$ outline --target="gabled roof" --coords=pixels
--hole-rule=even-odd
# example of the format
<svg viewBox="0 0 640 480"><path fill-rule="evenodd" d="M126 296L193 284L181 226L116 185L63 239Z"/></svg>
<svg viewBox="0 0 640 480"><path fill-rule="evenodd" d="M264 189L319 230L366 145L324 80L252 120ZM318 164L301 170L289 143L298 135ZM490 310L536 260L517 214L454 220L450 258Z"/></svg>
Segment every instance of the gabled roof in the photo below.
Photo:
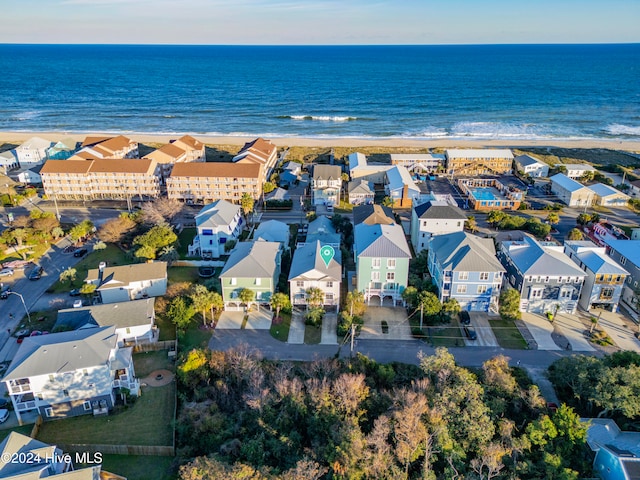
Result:
<svg viewBox="0 0 640 480"><path fill-rule="evenodd" d="M420 190L405 167L397 165L392 168L386 171L386 175L390 190L397 190L402 189L406 185L410 191L420 192Z"/></svg>
<svg viewBox="0 0 640 480"><path fill-rule="evenodd" d="M183 145L193 150L201 150L204 148L204 144L195 138L189 135L184 135L172 143L177 143L180 148L183 148Z"/></svg>
<svg viewBox="0 0 640 480"><path fill-rule="evenodd" d="M132 283L146 280L167 279L167 262L155 261L150 263L145 263L117 266L105 267L101 277L102 279L98 289L105 288L112 288L125 287ZM97 281L100 277L100 273L99 269L92 269L87 272L86 282L92 282Z"/></svg>
<svg viewBox="0 0 640 480"><path fill-rule="evenodd" d="M592 166L588 164L556 164L556 166L563 166L568 170L593 171L597 170Z"/></svg>
<svg viewBox="0 0 640 480"><path fill-rule="evenodd" d="M593 251L587 251L576 254L577 258L581 260L590 270L597 274L628 275L628 272L609 257L603 254Z"/></svg>
<svg viewBox="0 0 640 480"><path fill-rule="evenodd" d="M319 179L326 180L340 180L342 171L340 166L328 165L313 165L313 178L317 180Z"/></svg>
<svg viewBox="0 0 640 480"><path fill-rule="evenodd" d="M574 276L585 277L586 275L566 254L551 247L541 245L538 241L527 235L525 235L522 241L507 241L502 243L502 247L520 272L524 275L559 276Z"/></svg>
<svg viewBox="0 0 640 480"><path fill-rule="evenodd" d="M164 145L156 150L146 155L145 158L148 158L156 160L160 163L164 163L163 160L168 159L175 161L186 155L186 151L173 143L169 143Z"/></svg>
<svg viewBox="0 0 640 480"><path fill-rule="evenodd" d="M222 177L227 178L258 178L260 174L261 165L257 164L242 164L226 162L187 162L183 163L179 163L174 166L171 174L171 178L182 177L207 177L218 178Z"/></svg>
<svg viewBox="0 0 640 480"><path fill-rule="evenodd" d="M504 272L505 269L495 256L495 248L492 239L488 238L483 238L464 232L457 232L448 234L440 235L431 238L429 249L433 251L443 270L474 272Z"/></svg>
<svg viewBox="0 0 640 480"><path fill-rule="evenodd" d="M414 211L419 219L452 219L467 220L466 216L460 208L452 206L448 202L432 200L418 205L414 207Z"/></svg>
<svg viewBox="0 0 640 480"><path fill-rule="evenodd" d="M244 163L267 164L275 153L277 149L277 147L269 141L262 138L258 138L250 142L246 143L237 155L233 157L232 161L235 162Z"/></svg>
<svg viewBox="0 0 640 480"><path fill-rule="evenodd" d="M26 378L48 374L69 372L107 364L112 349L116 347L117 337L114 326L101 327L29 337L24 339L6 373L3 381Z"/></svg>
<svg viewBox="0 0 640 480"><path fill-rule="evenodd" d="M49 477L48 472L43 475L39 474L43 470L47 470L55 455L61 456L63 452L54 446L42 442L25 435L12 431L0 444L0 458L28 458L32 461L4 461L0 462L0 478L4 479L17 478L24 479L37 479Z"/></svg>
<svg viewBox="0 0 640 480"><path fill-rule="evenodd" d="M295 172L299 172L302 168L302 164L292 161L290 161L285 164L282 166L283 171Z"/></svg>
<svg viewBox="0 0 640 480"><path fill-rule="evenodd" d="M616 195L625 197L629 197L622 192L608 185L601 183L596 183L587 187L591 190L599 197L607 197L612 195Z"/></svg>
<svg viewBox="0 0 640 480"><path fill-rule="evenodd" d="M281 244L274 242L256 241L258 242L239 242L232 251L219 277L256 278L272 278L278 265L276 263Z"/></svg>
<svg viewBox="0 0 640 480"><path fill-rule="evenodd" d="M373 186L373 182L370 182L363 179L358 179L348 183L348 194L365 194L370 195L374 194Z"/></svg>
<svg viewBox="0 0 640 480"><path fill-rule="evenodd" d="M53 143L52 141L44 139L40 137L31 137L25 141L18 147L15 149L46 149L50 147Z"/></svg>
<svg viewBox="0 0 640 480"><path fill-rule="evenodd" d="M577 191L588 188L574 180L563 174L559 173L549 178L551 181L557 184L566 190L570 192L575 192Z"/></svg>
<svg viewBox="0 0 640 480"><path fill-rule="evenodd" d="M349 168L351 170L356 169L359 167L367 167L367 159L365 155L359 152L356 152L349 154L348 158Z"/></svg>
<svg viewBox="0 0 640 480"><path fill-rule="evenodd" d="M468 159L485 158L495 158L499 159L506 158L514 158L511 149L447 149L445 152L448 158L464 158Z"/></svg>
<svg viewBox="0 0 640 480"><path fill-rule="evenodd" d="M341 253L340 249L335 249L335 254L327 267L320 254L323 245L320 241L316 241L297 248L293 257L289 277L289 281L299 279L318 280L341 281Z"/></svg>
<svg viewBox="0 0 640 480"><path fill-rule="evenodd" d="M526 155L520 155L515 157L515 161L519 164L524 167L539 164L537 165L548 166L546 163L532 156L528 155L524 154Z"/></svg>
<svg viewBox="0 0 640 480"><path fill-rule="evenodd" d="M120 135L115 137L99 142L98 146L103 149L113 154L114 153L120 150L128 147L132 144L136 143L127 137Z"/></svg>
<svg viewBox="0 0 640 480"><path fill-rule="evenodd" d="M203 207L198 214L195 215L196 227L212 227L212 228L231 225L234 219L241 211L241 207L225 200L221 199L215 201L212 203Z"/></svg>
<svg viewBox="0 0 640 480"><path fill-rule="evenodd" d="M379 205L362 205L353 208L354 223L356 224L364 223L369 225L378 224L392 224L396 223L391 208Z"/></svg>
<svg viewBox="0 0 640 480"><path fill-rule="evenodd" d="M73 174L87 174L91 166L91 161L56 160L49 160L45 162L40 174L70 173Z"/></svg>
<svg viewBox="0 0 640 480"><path fill-rule="evenodd" d="M361 223L356 225L354 230L355 248L356 257L404 258L411 258L411 253L402 228L399 224L383 225L377 224L369 225L365 223Z"/></svg>
<svg viewBox="0 0 640 480"><path fill-rule="evenodd" d="M155 298L146 299L108 304L101 304L78 308L72 308L59 310L57 314L57 320L54 326L54 330L59 327L64 327L75 330L85 327L114 326L118 329L143 325L149 325L154 312Z"/></svg>
<svg viewBox="0 0 640 480"><path fill-rule="evenodd" d="M612 249L616 251L632 263L637 267L640 267L640 240L609 240L605 243Z"/></svg>
<svg viewBox="0 0 640 480"><path fill-rule="evenodd" d="M269 221L262 222L254 232L254 240L261 239L265 241L276 242L280 242L287 246L289 241L290 232L289 227L286 223L275 220L267 220Z"/></svg>
<svg viewBox="0 0 640 480"><path fill-rule="evenodd" d="M326 215L321 215L313 221L309 223L306 238L306 243L312 243L318 240L323 244L340 244L341 236L335 229L331 220Z"/></svg>

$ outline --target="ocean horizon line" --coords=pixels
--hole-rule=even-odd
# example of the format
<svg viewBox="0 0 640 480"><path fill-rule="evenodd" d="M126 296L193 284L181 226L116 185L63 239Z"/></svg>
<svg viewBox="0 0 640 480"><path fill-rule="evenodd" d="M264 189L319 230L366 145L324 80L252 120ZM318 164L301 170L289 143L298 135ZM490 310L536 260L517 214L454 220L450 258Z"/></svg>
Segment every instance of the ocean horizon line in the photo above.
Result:
<svg viewBox="0 0 640 480"><path fill-rule="evenodd" d="M535 42L513 43L426 43L422 44L408 43L364 44L357 43L351 44L241 44L227 44L213 43L209 44L191 43L73 43L36 43L14 42L0 42L0 46L36 46L40 47L53 46L133 46L137 47L141 46L158 47L239 47L262 48L281 47L285 48L330 47L476 47L484 47L515 46L519 47L532 46L620 46L628 45L629 46L640 45L640 40L633 42L619 42L615 41L605 42Z"/></svg>

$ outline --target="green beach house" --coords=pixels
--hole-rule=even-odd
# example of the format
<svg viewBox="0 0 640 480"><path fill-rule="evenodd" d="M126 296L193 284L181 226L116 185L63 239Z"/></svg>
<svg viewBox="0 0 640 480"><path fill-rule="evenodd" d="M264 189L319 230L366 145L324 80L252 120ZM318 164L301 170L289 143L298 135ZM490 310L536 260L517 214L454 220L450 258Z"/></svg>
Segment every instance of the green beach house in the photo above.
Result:
<svg viewBox="0 0 640 480"><path fill-rule="evenodd" d="M219 277L226 311L241 311L244 307L240 292L244 289L248 289L254 293L252 300L248 302L248 307L255 304L268 304L272 295L275 291L281 270L281 247L279 242L257 241L253 242L239 242L232 251Z"/></svg>
<svg viewBox="0 0 640 480"><path fill-rule="evenodd" d="M411 258L411 253L402 227L395 222L389 209L376 205L366 205L354 209L354 217L355 223L354 236L355 240L354 251L356 266L356 286L357 290L364 293L365 301L370 305L379 305L398 306L403 304L402 293L408 284L409 262Z"/></svg>

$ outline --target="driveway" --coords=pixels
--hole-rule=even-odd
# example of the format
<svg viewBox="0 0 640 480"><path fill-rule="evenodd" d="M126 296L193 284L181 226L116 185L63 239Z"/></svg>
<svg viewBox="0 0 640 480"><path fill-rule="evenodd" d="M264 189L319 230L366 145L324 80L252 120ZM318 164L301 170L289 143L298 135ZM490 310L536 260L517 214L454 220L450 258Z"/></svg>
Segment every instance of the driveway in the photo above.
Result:
<svg viewBox="0 0 640 480"><path fill-rule="evenodd" d="M333 312L327 312L324 317L322 323L321 342L319 343L326 345L337 345L337 313Z"/></svg>
<svg viewBox="0 0 640 480"><path fill-rule="evenodd" d="M261 307L258 309L254 309L249 312L248 317L247 323L245 327L246 329L261 330L269 330L271 326L273 313L271 311L265 308Z"/></svg>
<svg viewBox="0 0 640 480"><path fill-rule="evenodd" d="M383 307L374 307L368 306L364 316L364 324L360 333L359 338L364 340L368 339L389 340L412 340L411 331L405 308ZM382 321L386 321L388 325L387 333L383 333L382 328Z"/></svg>
<svg viewBox="0 0 640 480"><path fill-rule="evenodd" d="M525 322L527 328L533 337L538 346L538 350L562 350L554 341L552 335L554 331L554 328L551 322L549 322L547 318L537 314L530 313L522 313L522 321Z"/></svg>
<svg viewBox="0 0 640 480"><path fill-rule="evenodd" d="M289 333L288 339L287 343L292 344L304 344L304 336L305 330L304 315L302 311L294 309L292 313L291 323Z"/></svg>
<svg viewBox="0 0 640 480"><path fill-rule="evenodd" d="M244 311L223 311L220 316L216 326L216 330L225 329L241 329L244 318Z"/></svg>
<svg viewBox="0 0 640 480"><path fill-rule="evenodd" d="M589 329L584 325L579 316L568 314L559 314L556 315L554 322L569 342L573 351L595 351L596 349L590 344L585 335L585 331Z"/></svg>
<svg viewBox="0 0 640 480"><path fill-rule="evenodd" d="M600 317L598 324L599 328L603 329L613 340L620 349L625 350L634 351L640 354L640 340L636 339L634 334L638 331L638 327L628 320L621 314L603 311ZM595 312L591 312L593 316L597 316Z"/></svg>
<svg viewBox="0 0 640 480"><path fill-rule="evenodd" d="M483 312L469 312L471 321L471 326L473 326L477 334L477 339L472 341L468 339L462 329L462 333L466 346L498 347L499 345L491 327L489 321L489 317L487 313Z"/></svg>

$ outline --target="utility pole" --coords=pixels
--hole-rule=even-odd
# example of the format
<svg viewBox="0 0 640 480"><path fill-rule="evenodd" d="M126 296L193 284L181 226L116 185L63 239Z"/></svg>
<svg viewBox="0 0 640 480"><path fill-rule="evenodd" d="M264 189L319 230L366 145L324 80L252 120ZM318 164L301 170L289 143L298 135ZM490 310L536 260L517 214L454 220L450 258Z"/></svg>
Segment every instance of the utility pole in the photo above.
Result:
<svg viewBox="0 0 640 480"><path fill-rule="evenodd" d="M422 330L423 326L423 306L421 303L420 310L420 330Z"/></svg>
<svg viewBox="0 0 640 480"><path fill-rule="evenodd" d="M351 335L350 350L350 354L351 358L353 356L354 346L355 328L355 324L352 323L351 328Z"/></svg>
<svg viewBox="0 0 640 480"><path fill-rule="evenodd" d="M61 218L59 211L57 202L57 198L55 192L52 192L52 195L54 202L56 213L56 218L57 218L59 222Z"/></svg>

